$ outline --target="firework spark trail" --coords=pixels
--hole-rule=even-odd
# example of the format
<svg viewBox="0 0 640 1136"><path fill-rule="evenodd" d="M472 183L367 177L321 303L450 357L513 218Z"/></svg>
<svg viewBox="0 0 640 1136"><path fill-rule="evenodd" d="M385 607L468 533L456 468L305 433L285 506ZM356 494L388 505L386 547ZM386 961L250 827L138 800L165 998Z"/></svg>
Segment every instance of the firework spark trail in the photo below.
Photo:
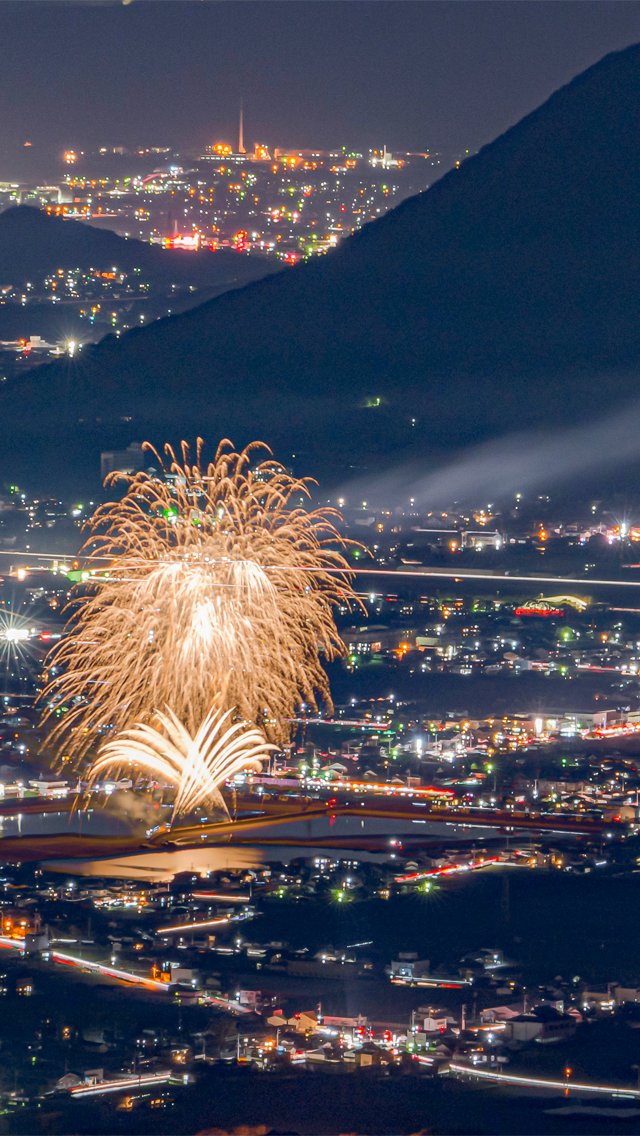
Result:
<svg viewBox="0 0 640 1136"><path fill-rule="evenodd" d="M90 785L106 772L111 775L125 771L159 778L178 788L172 816L187 814L202 805L219 809L230 819L219 786L245 768L260 773L263 761L277 746L267 743L262 732L241 722L230 722L233 711L221 709L221 695L192 737L168 706L165 713L156 712L155 718L160 728L143 723L121 731L117 738L101 747L98 757L91 770Z"/></svg>
<svg viewBox="0 0 640 1136"><path fill-rule="evenodd" d="M108 574L91 580L90 590L80 597L66 633L49 658L50 681L44 695L50 716L64 703L68 709L52 732L52 741L64 739L69 755L80 758L106 729L122 730L148 720L158 708L168 706L192 736L198 729L224 683L225 707L235 708L238 717L259 726L270 741L283 745L300 702L331 705L327 676L321 663L345 652L331 612L334 602L360 603L350 584L348 564L339 550L344 544L332 523L338 514L329 508L308 511L293 503L293 496L310 498L308 479L295 479L271 458L250 469L257 442L236 454L227 440L220 444L214 462L201 469L199 439L197 461L190 465L188 448L183 444L181 464L168 446L170 482L144 473L112 475L110 481L124 480L127 489L122 499L99 507L90 523L85 552L110 560Z"/></svg>

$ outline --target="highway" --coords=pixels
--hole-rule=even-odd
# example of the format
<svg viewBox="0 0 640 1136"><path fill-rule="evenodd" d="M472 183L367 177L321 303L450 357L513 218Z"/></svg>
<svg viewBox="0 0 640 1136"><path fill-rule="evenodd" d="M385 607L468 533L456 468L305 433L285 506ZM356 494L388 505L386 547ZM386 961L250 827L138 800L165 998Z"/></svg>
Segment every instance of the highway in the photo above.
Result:
<svg viewBox="0 0 640 1136"><path fill-rule="evenodd" d="M72 1087L69 1092L73 1098L83 1098L125 1091L131 1091L145 1087L158 1086L166 1084L171 1080L181 1083L185 1083L185 1076L179 1076L169 1071L158 1073L145 1073L129 1077L125 1077L110 1081L104 1081L91 1084Z"/></svg>
<svg viewBox="0 0 640 1136"><path fill-rule="evenodd" d="M640 587L640 580L619 579L617 580L570 576L566 577L542 574L522 575L497 570L484 572L463 569L448 571L425 566L421 568L410 569L400 568L396 570L349 569L350 572L357 574L365 573L375 575L393 575L396 580L405 577L431 577L466 581L488 580L516 585L520 583L539 583L543 585L562 584L583 589L587 586Z"/></svg>
<svg viewBox="0 0 640 1136"><path fill-rule="evenodd" d="M145 976L97 963L51 949L50 957L54 962L80 969L81 971L95 973L128 984L164 993L168 992L168 984ZM0 947L24 952L26 940L0 935Z"/></svg>
<svg viewBox="0 0 640 1136"><path fill-rule="evenodd" d="M506 831L541 831L598 836L604 833L626 832L626 826L618 821L607 821L577 814L543 813L532 811L484 808L454 804L449 791L411 790L384 785L382 793L373 786L354 787L333 783L326 791L326 803L317 798L306 798L306 807L293 797L290 804L282 793L275 801L249 794L237 793L237 806L240 813L248 808L261 809L261 818L242 817L228 833L232 840L263 824L285 823L287 815L291 821L311 819L318 815L365 817L407 821L421 820L464 826L490 828ZM173 829L173 838L182 842L183 834L193 834L193 827ZM204 825L197 830L202 834L221 827Z"/></svg>
<svg viewBox="0 0 640 1136"><path fill-rule="evenodd" d="M142 987L146 989L166 993L168 989L168 984L148 977L125 971L53 950L51 950L50 957L55 962L77 968L83 971L95 973L131 985Z"/></svg>
<svg viewBox="0 0 640 1136"><path fill-rule="evenodd" d="M393 820L419 819L456 825L497 829L501 831L522 831L560 833L599 836L604 832L624 831L626 827L617 822L607 822L592 818L586 818L573 814L540 814L532 816L523 812L485 808L440 807L432 805L419 814L410 807L410 803L360 802L354 805L335 805L331 814L338 816L376 817Z"/></svg>

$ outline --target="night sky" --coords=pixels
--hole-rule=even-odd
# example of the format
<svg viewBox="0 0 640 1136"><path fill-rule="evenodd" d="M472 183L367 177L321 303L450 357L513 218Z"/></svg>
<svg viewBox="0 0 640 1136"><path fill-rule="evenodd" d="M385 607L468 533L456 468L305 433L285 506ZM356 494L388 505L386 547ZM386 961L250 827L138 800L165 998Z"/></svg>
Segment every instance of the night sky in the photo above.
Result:
<svg viewBox="0 0 640 1136"><path fill-rule="evenodd" d="M640 40L640 8L636 2L418 2L270 2L218 3L207 0L134 0L130 3L2 2L0 10L0 181L35 171L66 147L87 151L105 145L199 147L224 139L235 142L239 99L245 103L245 145L263 141L272 146L368 148L386 143L391 150L473 151L509 127L567 81L608 52Z"/></svg>

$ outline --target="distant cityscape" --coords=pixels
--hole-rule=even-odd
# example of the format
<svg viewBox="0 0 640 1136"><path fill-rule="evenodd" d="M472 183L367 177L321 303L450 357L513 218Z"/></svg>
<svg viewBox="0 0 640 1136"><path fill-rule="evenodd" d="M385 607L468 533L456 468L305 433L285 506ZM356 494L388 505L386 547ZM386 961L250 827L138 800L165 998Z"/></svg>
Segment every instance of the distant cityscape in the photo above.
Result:
<svg viewBox="0 0 640 1136"><path fill-rule="evenodd" d="M309 148L294 150L258 145L249 153L219 142L198 155L171 151L157 146L129 153L122 147L106 148L91 154L67 152L64 159L71 170L54 185L23 185L0 182L0 209L23 203L44 209L49 213L76 218L127 236L173 248L233 248L247 253L269 255L289 263L325 252L343 238L393 208L406 198L424 190L467 155L447 155L440 153L390 153L385 146L365 154L342 148L328 151ZM135 172L142 167L155 167L148 173ZM114 172L114 167L128 170L127 174Z"/></svg>
<svg viewBox="0 0 640 1136"><path fill-rule="evenodd" d="M158 146L128 153L124 147L105 147L91 155L66 151L63 164L69 168L57 183L40 185L0 182L0 212L21 205L42 210L47 216L71 219L166 249L202 252L224 250L263 260L267 271L321 255L410 196L423 191L466 156L435 153L391 154L384 146L365 155L342 148L334 151L273 149L257 144L251 154L222 142L198 154L183 154ZM188 283L189 268L183 264L178 282L160 281L146 269L106 263L73 268L67 263L31 280L0 279L0 351L5 353L4 377L49 358L73 353L110 331L117 335L202 302L213 293L203 289L200 271ZM25 308L22 318L14 315L9 323L20 333L3 335L1 307ZM42 309L58 307L58 316ZM65 335L55 330L65 323Z"/></svg>

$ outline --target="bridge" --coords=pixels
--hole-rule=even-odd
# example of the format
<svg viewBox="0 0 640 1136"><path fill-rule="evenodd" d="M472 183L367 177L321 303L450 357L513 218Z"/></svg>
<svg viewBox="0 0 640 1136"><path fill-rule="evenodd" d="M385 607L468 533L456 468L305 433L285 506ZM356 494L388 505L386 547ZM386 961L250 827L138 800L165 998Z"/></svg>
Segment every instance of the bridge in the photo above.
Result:
<svg viewBox="0 0 640 1136"><path fill-rule="evenodd" d="M324 836L304 836L274 831L299 822L332 821L339 817L409 822L418 821L467 828L495 829L498 835L521 832L613 838L625 836L630 826L619 820L607 821L574 813L552 813L464 806L438 795L426 800L405 790L396 794L391 788L386 794L350 793L348 799L338 799L332 785L325 799L281 793L275 798L253 792L237 791L228 802L237 819L221 822L177 823L171 828L162 825L151 837L123 836L83 836L67 832L42 836L23 836L0 839L0 861L32 862L62 858L108 858L148 852L169 852L191 848L265 843L277 845L324 846ZM327 830L326 845L366 848L365 834L336 838ZM29 801L33 812L66 811L66 801Z"/></svg>

